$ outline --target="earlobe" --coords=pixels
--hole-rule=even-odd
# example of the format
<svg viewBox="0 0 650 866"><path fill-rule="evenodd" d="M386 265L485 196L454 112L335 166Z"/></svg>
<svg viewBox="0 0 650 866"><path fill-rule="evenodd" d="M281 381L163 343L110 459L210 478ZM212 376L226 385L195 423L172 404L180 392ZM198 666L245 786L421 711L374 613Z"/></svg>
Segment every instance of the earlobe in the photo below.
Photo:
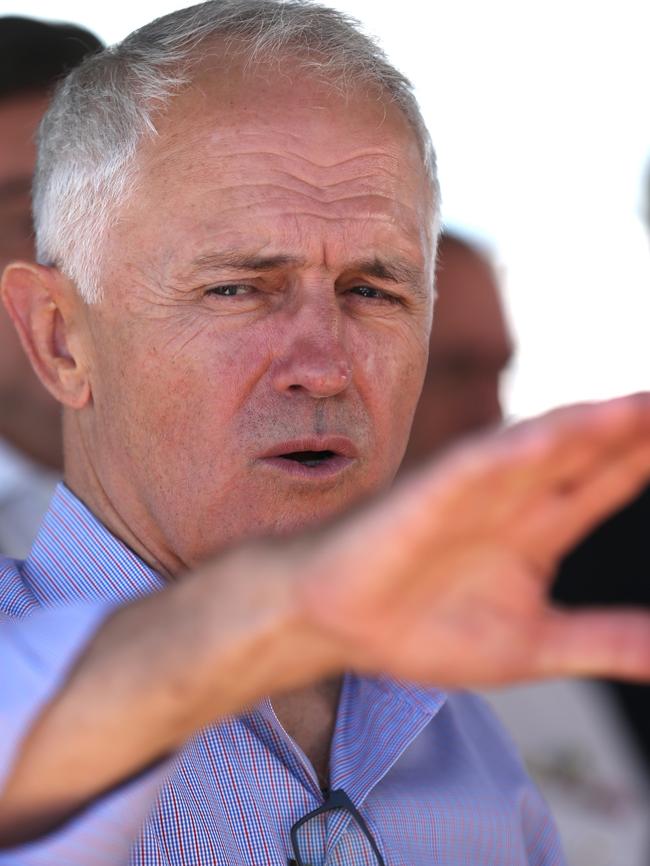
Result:
<svg viewBox="0 0 650 866"><path fill-rule="evenodd" d="M57 269L25 262L16 262L8 266L3 274L0 290L4 304L18 332L24 349L41 381L54 397L66 406L79 409L88 403L90 396L88 377L80 353L73 348L72 327L74 320L75 288Z"/></svg>

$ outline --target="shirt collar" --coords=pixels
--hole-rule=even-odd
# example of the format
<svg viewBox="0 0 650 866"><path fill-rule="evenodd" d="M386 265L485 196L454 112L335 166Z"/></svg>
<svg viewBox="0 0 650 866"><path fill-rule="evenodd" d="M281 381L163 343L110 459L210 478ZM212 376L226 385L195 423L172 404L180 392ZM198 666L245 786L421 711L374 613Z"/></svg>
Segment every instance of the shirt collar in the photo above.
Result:
<svg viewBox="0 0 650 866"><path fill-rule="evenodd" d="M353 674L347 677L338 716L330 760L331 786L343 788L356 805L362 803L370 792L392 768L447 701L446 694L438 689L426 689L413 684L384 677L368 678ZM365 747L360 750L361 742Z"/></svg>
<svg viewBox="0 0 650 866"><path fill-rule="evenodd" d="M385 690L391 695L412 705L414 709L432 717L437 713L446 699L446 693L435 687L422 686L416 683L382 676L376 679L377 685Z"/></svg>
<svg viewBox="0 0 650 866"><path fill-rule="evenodd" d="M345 674L330 757L330 788L342 788L358 806L396 763L445 704L448 695L443 691L383 676L369 677L350 672ZM264 698L254 710L243 714L242 721L265 746L314 796L316 803L322 799L318 781L308 761L282 728L269 698Z"/></svg>
<svg viewBox="0 0 650 866"><path fill-rule="evenodd" d="M57 487L49 509L44 519L29 556L22 566L23 577L40 603L44 605L102 599L118 602L132 600L164 587L164 580L121 541L113 535L62 482Z"/></svg>

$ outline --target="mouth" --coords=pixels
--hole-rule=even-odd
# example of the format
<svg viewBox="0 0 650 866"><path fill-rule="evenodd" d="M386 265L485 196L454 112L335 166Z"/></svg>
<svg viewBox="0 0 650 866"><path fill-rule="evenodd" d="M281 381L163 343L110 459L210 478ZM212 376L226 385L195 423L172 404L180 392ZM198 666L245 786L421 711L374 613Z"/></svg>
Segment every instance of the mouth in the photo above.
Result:
<svg viewBox="0 0 650 866"><path fill-rule="evenodd" d="M293 461L305 466L313 468L321 465L327 461L337 457L336 452L330 450L314 451L307 450L303 451L295 451L279 455L279 459Z"/></svg>
<svg viewBox="0 0 650 866"><path fill-rule="evenodd" d="M341 437L333 437L323 441L303 441L287 443L276 447L258 459L261 464L272 470L297 479L322 481L336 479L357 460L357 450L351 441Z"/></svg>

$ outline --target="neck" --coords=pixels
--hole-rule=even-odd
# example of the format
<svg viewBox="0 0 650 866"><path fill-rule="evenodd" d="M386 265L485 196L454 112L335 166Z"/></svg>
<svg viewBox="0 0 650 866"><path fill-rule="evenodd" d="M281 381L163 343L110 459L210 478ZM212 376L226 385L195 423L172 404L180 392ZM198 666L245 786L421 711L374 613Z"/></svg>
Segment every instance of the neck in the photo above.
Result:
<svg viewBox="0 0 650 866"><path fill-rule="evenodd" d="M165 579L172 580L187 570L187 566L161 541L155 544L156 539L140 503L129 501L125 494L124 500L116 503L106 490L94 467L94 460L80 427L77 414L65 411L64 416L64 481L73 493L83 502L111 533L122 541L138 556ZM141 527L149 527L145 532Z"/></svg>
<svg viewBox="0 0 650 866"><path fill-rule="evenodd" d="M343 678L338 676L272 698L274 711L285 730L302 750L312 764L322 790L329 787L329 760Z"/></svg>

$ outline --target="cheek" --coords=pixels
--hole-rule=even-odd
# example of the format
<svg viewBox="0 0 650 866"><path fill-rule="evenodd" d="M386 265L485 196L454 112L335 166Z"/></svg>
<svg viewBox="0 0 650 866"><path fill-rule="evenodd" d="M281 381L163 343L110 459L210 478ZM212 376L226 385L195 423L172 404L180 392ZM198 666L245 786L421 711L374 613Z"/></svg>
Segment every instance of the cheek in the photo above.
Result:
<svg viewBox="0 0 650 866"><path fill-rule="evenodd" d="M427 337L424 331L405 326L393 331L361 336L355 340L354 352L356 363L358 387L375 420L378 444L387 450L401 453L406 441L426 370L427 354Z"/></svg>
<svg viewBox="0 0 650 866"><path fill-rule="evenodd" d="M105 353L106 360L98 365L97 408L110 428L118 427L113 419L120 418L122 429L128 432L129 446L140 451L161 450L166 454L172 452L175 460L179 457L178 449L192 442L192 453L199 454L227 446L231 423L256 382L267 361L267 343L236 334L217 333L212 321L192 327L176 328L172 337L165 326L154 331L116 334L110 351Z"/></svg>

